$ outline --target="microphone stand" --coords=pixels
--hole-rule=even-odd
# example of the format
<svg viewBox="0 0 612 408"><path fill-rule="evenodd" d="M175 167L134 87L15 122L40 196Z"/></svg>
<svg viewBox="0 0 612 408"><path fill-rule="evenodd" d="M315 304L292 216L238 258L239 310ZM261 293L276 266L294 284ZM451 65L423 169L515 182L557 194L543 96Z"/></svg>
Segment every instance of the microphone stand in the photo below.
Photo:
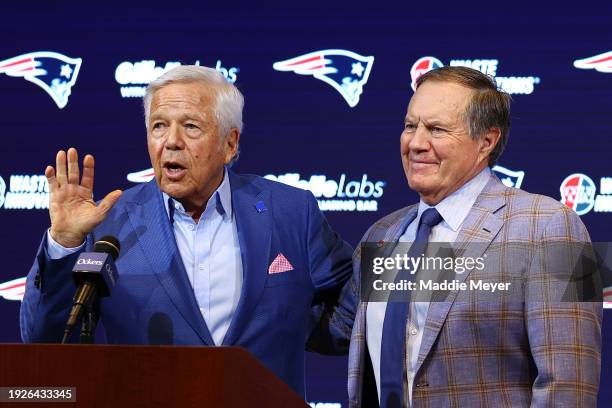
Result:
<svg viewBox="0 0 612 408"><path fill-rule="evenodd" d="M97 317L95 313L91 304L88 304L86 308L85 312L82 317L80 337L80 344L94 344L95 331L97 324Z"/></svg>

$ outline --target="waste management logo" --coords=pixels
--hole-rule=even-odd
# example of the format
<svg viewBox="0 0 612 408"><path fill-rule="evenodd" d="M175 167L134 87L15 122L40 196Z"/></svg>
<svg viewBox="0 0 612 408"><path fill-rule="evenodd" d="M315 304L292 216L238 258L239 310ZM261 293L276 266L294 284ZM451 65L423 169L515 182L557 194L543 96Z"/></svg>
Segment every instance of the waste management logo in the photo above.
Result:
<svg viewBox="0 0 612 408"><path fill-rule="evenodd" d="M0 207L9 210L32 210L47 209L49 205L49 188L47 180L44 175L26 175L16 174L10 176L8 186L3 178L0 175Z"/></svg>
<svg viewBox="0 0 612 408"><path fill-rule="evenodd" d="M532 94L536 85L540 83L540 77L532 75L508 76L497 76L497 72L499 64L499 59L451 59L448 66L462 66L476 69L485 74L492 76L495 80L499 89L510 94ZM418 59L413 65L410 72L411 76L411 85L413 90L416 90L416 81L422 75L431 70L444 66L444 65L437 57L427 56Z"/></svg>
<svg viewBox="0 0 612 408"><path fill-rule="evenodd" d="M179 61L171 61L167 62L161 66L156 66L155 60L142 60L135 62L124 61L120 63L115 70L115 79L118 84L121 85L120 90L122 98L140 98L144 96L147 85L169 70L182 65ZM223 75L229 83L236 83L240 69L237 67L224 68L221 59L216 61L215 69ZM198 59L193 65L201 65Z"/></svg>

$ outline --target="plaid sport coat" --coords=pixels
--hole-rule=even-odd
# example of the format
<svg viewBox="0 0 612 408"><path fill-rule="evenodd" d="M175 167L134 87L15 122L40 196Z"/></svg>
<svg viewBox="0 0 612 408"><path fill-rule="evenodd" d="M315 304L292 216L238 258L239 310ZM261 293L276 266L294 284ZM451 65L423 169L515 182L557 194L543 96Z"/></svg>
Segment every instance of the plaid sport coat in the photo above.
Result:
<svg viewBox="0 0 612 408"><path fill-rule="evenodd" d="M526 300L517 302L473 302L461 292L443 302L430 302L413 385L412 407L596 407L600 375L602 303L576 302L534 302ZM482 243L473 247L471 255L480 256L503 246L505 242L539 243L546 242L577 243L590 241L587 231L575 212L553 199L504 186L493 174L463 223L455 244ZM378 403L366 341L366 302L359 300L360 250L359 245L353 256L354 276L351 285L356 307L349 352L348 387L350 407L376 407ZM372 225L361 242L396 242L417 214L417 205L412 205L390 214ZM548 281L547 259L530 262L528 271L545 288ZM473 270L462 277L468 281L488 272ZM408 355L397 356L407 361Z"/></svg>

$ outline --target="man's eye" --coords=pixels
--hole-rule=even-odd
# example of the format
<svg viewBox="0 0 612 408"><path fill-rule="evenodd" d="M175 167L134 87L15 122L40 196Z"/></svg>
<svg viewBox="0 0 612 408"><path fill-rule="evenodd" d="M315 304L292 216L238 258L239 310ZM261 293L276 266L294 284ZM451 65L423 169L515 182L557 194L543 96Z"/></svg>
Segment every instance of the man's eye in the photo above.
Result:
<svg viewBox="0 0 612 408"><path fill-rule="evenodd" d="M187 129L198 129L198 126L192 123L188 123L185 125Z"/></svg>
<svg viewBox="0 0 612 408"><path fill-rule="evenodd" d="M441 133L445 133L446 131L445 129L438 127L432 127L431 131L433 132L431 133L436 133L440 134Z"/></svg>
<svg viewBox="0 0 612 408"><path fill-rule="evenodd" d="M410 123L405 123L404 128L404 129L408 131L413 131L415 130L417 126L414 124Z"/></svg>
<svg viewBox="0 0 612 408"><path fill-rule="evenodd" d="M164 124L160 122L158 122L153 124L153 129L158 130L163 128L164 126Z"/></svg>

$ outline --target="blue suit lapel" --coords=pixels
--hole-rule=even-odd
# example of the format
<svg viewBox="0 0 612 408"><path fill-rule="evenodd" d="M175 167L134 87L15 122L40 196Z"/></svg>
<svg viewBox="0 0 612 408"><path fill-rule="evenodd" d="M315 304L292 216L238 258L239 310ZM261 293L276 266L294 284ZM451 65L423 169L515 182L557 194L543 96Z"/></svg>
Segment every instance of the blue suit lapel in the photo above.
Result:
<svg viewBox="0 0 612 408"><path fill-rule="evenodd" d="M228 330L223 341L223 345L233 345L250 321L250 317L258 302L264 288L270 256L270 247L272 232L272 218L269 191L262 191L245 178L237 175L232 172L228 172L230 179L230 184L232 192L232 204L234 211L241 253L243 272L243 282L240 299Z"/></svg>
<svg viewBox="0 0 612 408"><path fill-rule="evenodd" d="M499 232L503 225L503 218L497 211L505 205L505 199L502 194L506 187L499 180L493 175L480 194L464 222L460 230L454 246L461 256L476 258L481 257ZM451 292L446 301L431 302L429 308L423 336L419 352L419 357L417 363L418 370L431 349L444 323L458 292ZM470 273L464 273L454 276L460 282L464 282ZM479 245L469 245L477 242Z"/></svg>
<svg viewBox="0 0 612 408"><path fill-rule="evenodd" d="M141 247L153 271L172 302L181 315L204 342L209 345L215 345L200 311L192 288L178 250L174 236L163 201L161 193L153 180L145 186L139 202L128 203L127 209L128 215Z"/></svg>

